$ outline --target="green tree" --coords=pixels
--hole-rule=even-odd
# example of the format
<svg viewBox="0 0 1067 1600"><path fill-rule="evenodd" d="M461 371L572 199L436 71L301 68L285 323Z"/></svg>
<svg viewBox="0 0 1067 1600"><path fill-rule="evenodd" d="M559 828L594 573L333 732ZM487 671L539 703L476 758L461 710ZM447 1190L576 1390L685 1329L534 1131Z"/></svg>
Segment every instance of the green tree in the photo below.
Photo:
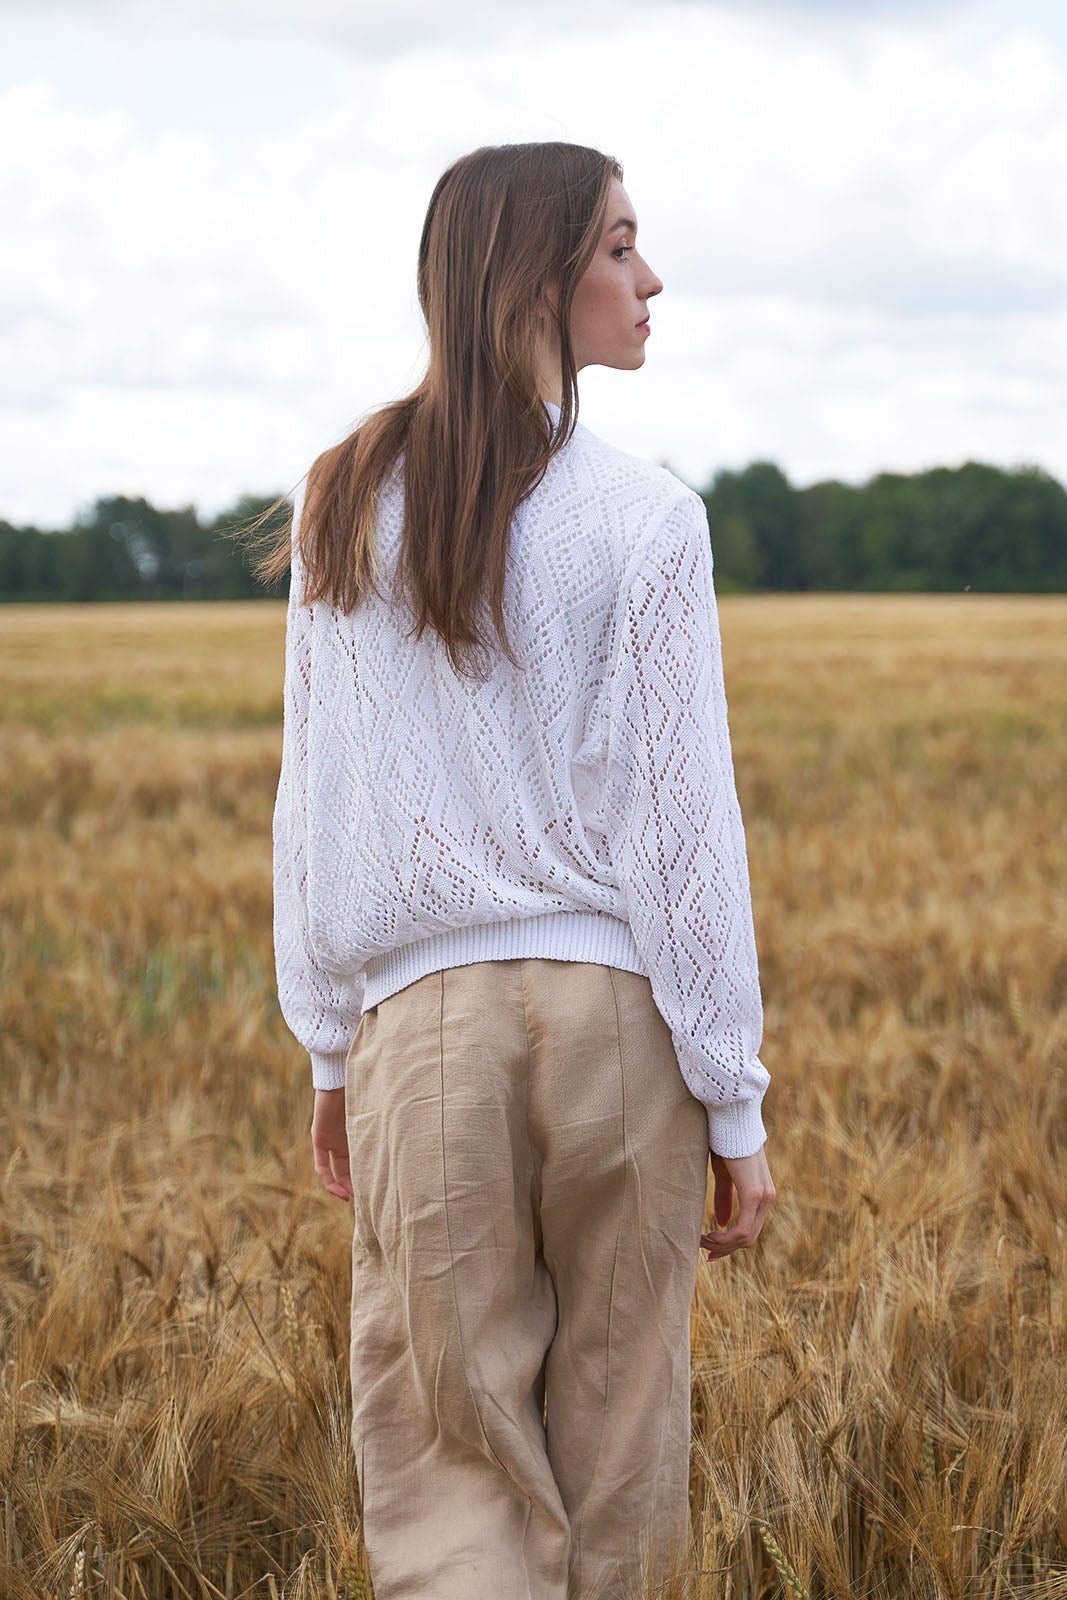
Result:
<svg viewBox="0 0 1067 1600"><path fill-rule="evenodd" d="M775 590L798 588L801 576L799 556L799 512L796 493L775 463L758 460L741 471L720 470L704 495L712 528L721 527L728 517L740 517L747 526L756 554L751 560L751 569L758 572L758 582Z"/></svg>
<svg viewBox="0 0 1067 1600"><path fill-rule="evenodd" d="M763 558L750 525L742 513L730 511L721 516L712 528L711 537L716 587L723 592L752 590L760 585L763 567Z"/></svg>

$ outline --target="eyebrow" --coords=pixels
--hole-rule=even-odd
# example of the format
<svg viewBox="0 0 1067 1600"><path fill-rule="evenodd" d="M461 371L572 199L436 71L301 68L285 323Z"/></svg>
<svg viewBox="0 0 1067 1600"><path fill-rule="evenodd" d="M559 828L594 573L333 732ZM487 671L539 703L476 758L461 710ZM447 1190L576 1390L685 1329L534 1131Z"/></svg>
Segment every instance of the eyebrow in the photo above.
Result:
<svg viewBox="0 0 1067 1600"><path fill-rule="evenodd" d="M622 217L612 224L608 230L609 234L624 228L636 232L637 226L634 220L628 217Z"/></svg>

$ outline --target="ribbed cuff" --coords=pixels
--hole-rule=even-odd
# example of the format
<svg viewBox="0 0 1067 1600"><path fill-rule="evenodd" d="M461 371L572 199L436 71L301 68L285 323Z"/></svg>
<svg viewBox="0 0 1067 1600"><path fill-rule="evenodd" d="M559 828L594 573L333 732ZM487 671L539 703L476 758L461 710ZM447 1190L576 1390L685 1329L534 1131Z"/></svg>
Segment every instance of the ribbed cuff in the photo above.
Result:
<svg viewBox="0 0 1067 1600"><path fill-rule="evenodd" d="M714 1153L727 1158L741 1157L757 1153L766 1141L767 1135L762 1120L760 1100L750 1100L725 1106L706 1105L709 1134L709 1149Z"/></svg>
<svg viewBox="0 0 1067 1600"><path fill-rule="evenodd" d="M346 1064L348 1051L325 1054L311 1053L312 1077L313 1087L317 1089L334 1089L344 1087L346 1079Z"/></svg>

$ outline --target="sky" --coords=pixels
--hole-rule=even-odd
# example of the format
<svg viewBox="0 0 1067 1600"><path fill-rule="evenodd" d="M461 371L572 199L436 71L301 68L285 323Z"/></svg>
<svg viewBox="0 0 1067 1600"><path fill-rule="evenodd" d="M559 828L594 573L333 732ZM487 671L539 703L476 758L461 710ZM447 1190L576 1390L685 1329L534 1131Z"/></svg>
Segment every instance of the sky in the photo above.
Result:
<svg viewBox="0 0 1067 1600"><path fill-rule="evenodd" d="M64 527L99 496L125 494L214 515L241 496L288 492L317 455L373 409L417 384L427 355L415 290L416 247L432 187L449 161L480 144L553 138L594 145L622 162L643 255L663 280L641 371L586 368L578 378L582 421L595 432L705 488L717 470L773 459L797 486L983 460L1006 468L1036 463L1067 484L1067 10L1060 0L539 0L536 6L496 0L375 0L76 0L0 0L0 520Z"/></svg>

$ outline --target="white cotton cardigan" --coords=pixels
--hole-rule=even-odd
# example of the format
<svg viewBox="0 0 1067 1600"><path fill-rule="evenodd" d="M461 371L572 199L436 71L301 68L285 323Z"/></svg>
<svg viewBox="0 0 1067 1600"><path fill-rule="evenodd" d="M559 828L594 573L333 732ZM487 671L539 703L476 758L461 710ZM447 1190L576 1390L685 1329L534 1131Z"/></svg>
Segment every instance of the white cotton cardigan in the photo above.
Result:
<svg viewBox="0 0 1067 1600"><path fill-rule="evenodd" d="M579 422L513 520L503 613L519 669L498 649L485 683L456 673L435 630L409 638L410 616L372 592L348 615L321 601L305 606L297 534L307 478L294 494L293 559L286 628L282 757L273 822L275 951L279 1001L286 1024L309 1053L314 1087L339 1088L362 1013L429 972L473 962L531 956L606 964L649 977L656 1006L670 1027L680 1073L707 1111L710 1149L728 1157L752 1154L766 1139L760 1107L770 1076L758 1057L763 1023L745 838L733 771L707 515L702 499L667 470L616 448ZM387 596L400 541L403 501L399 464L381 491L376 527L381 593Z"/></svg>

